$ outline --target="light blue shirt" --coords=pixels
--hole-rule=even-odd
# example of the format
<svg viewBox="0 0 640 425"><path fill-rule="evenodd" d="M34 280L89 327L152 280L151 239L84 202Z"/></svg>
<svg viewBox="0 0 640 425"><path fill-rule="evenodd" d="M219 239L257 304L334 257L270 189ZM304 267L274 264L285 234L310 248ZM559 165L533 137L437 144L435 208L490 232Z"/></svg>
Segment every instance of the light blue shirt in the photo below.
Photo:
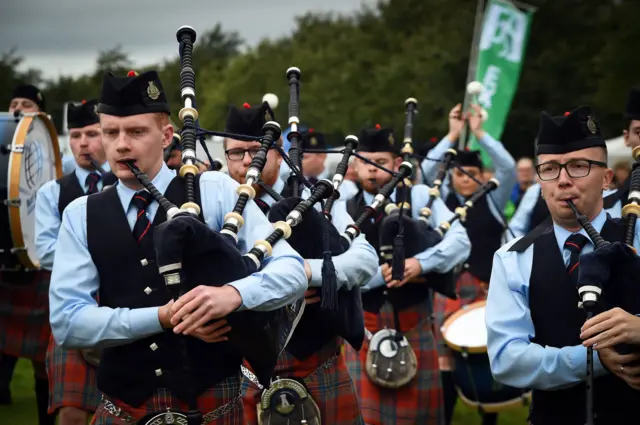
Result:
<svg viewBox="0 0 640 425"><path fill-rule="evenodd" d="M496 252L494 256L492 274L490 282L485 317L488 336L488 354L493 375L498 382L518 388L527 388L547 390L558 389L578 383L586 379L586 347L581 345L558 348L539 345L531 342L535 332L529 307L529 282L531 274L533 257L533 244L523 253L507 251L518 239L506 245ZM564 249L564 243L572 233L554 223L554 231L560 252L562 252L565 265L569 264L570 252ZM600 232L606 220L606 214L603 209L592 222L595 229ZM596 354L594 357L594 376L601 376L607 373ZM636 229L634 247L640 247L640 225ZM588 253L595 248L589 241L581 253ZM580 230L580 234L587 236L585 230Z"/></svg>
<svg viewBox="0 0 640 425"><path fill-rule="evenodd" d="M354 181L348 180L343 180L339 188L340 196L340 200L345 201L345 202L354 197L359 191L358 187Z"/></svg>
<svg viewBox="0 0 640 425"><path fill-rule="evenodd" d="M516 181L515 166L515 161L513 158L500 142L495 140L485 131L484 138L477 140L481 147L487 152L493 163L495 170L495 177L500 183L499 188L488 194L489 200L488 205L492 214L500 223L504 223L503 212L510 197L512 189ZM424 177L428 182L434 182L442 162L433 161L428 158L441 160L447 150L453 148L454 144L445 136L429 153L427 158L423 160L421 166ZM449 193L449 176L447 176L444 181L440 190L442 199L446 200ZM459 201L464 204L464 198L457 195Z"/></svg>
<svg viewBox="0 0 640 425"><path fill-rule="evenodd" d="M72 173L76 167L76 163L74 158L73 155L67 155L61 154L62 164L62 170L64 175L66 175Z"/></svg>
<svg viewBox="0 0 640 425"><path fill-rule="evenodd" d="M513 238L508 231L506 236L511 239L523 236L531 230L531 221L533 212L536 204L541 195L541 187L539 183L536 183L526 190L516 211L509 223L509 227L513 233ZM621 218L621 204L619 200L612 208L604 210L613 218ZM614 191L608 190L603 192L603 197L616 192Z"/></svg>
<svg viewBox="0 0 640 425"><path fill-rule="evenodd" d="M466 230L459 220L456 220L444 236L442 241L436 245L414 256L418 260L423 273L433 272L446 273L469 257L471 250L471 245ZM411 195L411 214L414 219L420 218L420 210L428 203L430 187L421 184L412 186ZM441 223L449 220L454 214L449 210L441 199L436 199L432 206L432 214L430 218L430 224L435 228ZM376 274L363 289L364 292L386 285L382 274L380 266ZM365 205L371 205L374 199L374 195L363 191ZM391 195L391 200L395 200L395 190Z"/></svg>
<svg viewBox="0 0 640 425"><path fill-rule="evenodd" d="M36 218L35 231L35 239L36 251L39 258L41 267L47 270L51 270L53 266L55 247L61 223L61 218L58 209L58 204L60 192L60 186L55 179L44 184L37 192L35 218ZM74 172L79 183L85 194L89 188L85 183L87 178L92 171L79 167L75 167ZM99 192L103 189L103 183L101 178L97 184ZM108 162L102 165L102 169L108 172L110 169Z"/></svg>
<svg viewBox="0 0 640 425"><path fill-rule="evenodd" d="M122 345L163 331L158 317L158 307L131 309L99 306L93 298L98 292L100 284L98 272L87 246L87 196L72 201L64 211L58 240L49 293L50 301L50 321L53 334L58 344L69 349ZM242 296L242 304L239 310L250 309L260 311L272 310L286 305L303 296L308 286L302 258L283 240L273 246L273 255L264 261L261 270L245 278L230 283ZM238 184L225 174L217 172L204 172L200 178L201 208L206 224L215 231L219 231L224 223L224 215L233 210L237 200L236 188ZM248 202L244 211L245 224L239 232L238 248L243 254L252 248L255 241L266 238L273 231L273 227L254 202ZM116 190L132 230L136 220L136 208L130 205L135 192L120 182L108 190ZM164 164L152 182L160 192L164 194L175 174ZM149 220L153 221L159 205L153 201L146 211Z"/></svg>
<svg viewBox="0 0 640 425"><path fill-rule="evenodd" d="M364 286L376 272L378 267L378 259L376 251L366 240L365 235L361 235L353 241L349 249L342 254L331 257L336 271L338 289L350 289L356 286ZM338 200L333 205L331 212L333 226L341 233L345 231L348 225L354 223L348 212L344 201ZM310 287L322 287L322 259L306 259L311 269L311 275ZM282 180L278 179L272 188L277 192L281 192L285 184ZM276 202L266 193L259 198L271 206ZM310 196L309 190L305 189L302 196L304 200ZM316 210L320 211L320 204L315 204ZM309 241L309 243L320 243L320 241ZM294 226L293 232L297 231Z"/></svg>

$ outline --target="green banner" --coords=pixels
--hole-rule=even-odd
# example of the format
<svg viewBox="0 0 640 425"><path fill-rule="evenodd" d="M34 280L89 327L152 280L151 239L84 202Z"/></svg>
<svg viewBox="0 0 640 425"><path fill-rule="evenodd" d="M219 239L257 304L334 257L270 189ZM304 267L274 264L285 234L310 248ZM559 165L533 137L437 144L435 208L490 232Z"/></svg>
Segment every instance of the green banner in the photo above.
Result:
<svg viewBox="0 0 640 425"><path fill-rule="evenodd" d="M533 12L526 12L519 9L508 1L490 0L485 10L482 31L478 48L476 72L476 80L482 83L484 89L482 93L477 96L477 102L488 112L488 118L484 123L483 129L497 140L501 138L510 108L517 89L519 77L525 54ZM486 153L482 152L483 161L487 166L491 165L491 160ZM476 150L480 148L475 140L471 139L471 148Z"/></svg>

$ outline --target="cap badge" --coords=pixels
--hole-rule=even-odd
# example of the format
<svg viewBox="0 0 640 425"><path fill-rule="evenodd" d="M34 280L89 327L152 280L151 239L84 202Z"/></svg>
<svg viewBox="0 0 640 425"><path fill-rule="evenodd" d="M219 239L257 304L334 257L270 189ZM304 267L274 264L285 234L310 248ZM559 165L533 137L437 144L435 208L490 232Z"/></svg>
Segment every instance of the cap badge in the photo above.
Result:
<svg viewBox="0 0 640 425"><path fill-rule="evenodd" d="M588 116L587 126L589 130L592 134L596 134L597 132L597 128L596 124L591 116Z"/></svg>
<svg viewBox="0 0 640 425"><path fill-rule="evenodd" d="M316 138L317 137L312 137L311 136L310 141L311 146L317 146L318 142Z"/></svg>
<svg viewBox="0 0 640 425"><path fill-rule="evenodd" d="M265 112L264 119L265 117L265 121L272 121L273 119L268 109Z"/></svg>
<svg viewBox="0 0 640 425"><path fill-rule="evenodd" d="M157 100L161 94L160 91L153 81L149 81L148 83L147 92L148 96L153 100Z"/></svg>
<svg viewBox="0 0 640 425"><path fill-rule="evenodd" d="M388 140L388 141L390 145L394 145L395 144L395 140L393 134L394 133L390 133L387 140Z"/></svg>

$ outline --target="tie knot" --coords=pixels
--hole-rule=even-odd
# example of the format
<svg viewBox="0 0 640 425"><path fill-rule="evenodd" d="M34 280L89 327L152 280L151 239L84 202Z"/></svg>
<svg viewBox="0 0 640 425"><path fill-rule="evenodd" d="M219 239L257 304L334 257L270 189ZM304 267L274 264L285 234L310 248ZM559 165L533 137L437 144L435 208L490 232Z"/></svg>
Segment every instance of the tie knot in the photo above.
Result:
<svg viewBox="0 0 640 425"><path fill-rule="evenodd" d="M144 209L150 204L152 200L152 196L150 192L146 191L138 191L134 196L132 200L132 204L139 210Z"/></svg>
<svg viewBox="0 0 640 425"><path fill-rule="evenodd" d="M564 248L568 250L572 253L577 253L579 254L587 243L589 241L587 237L581 234L573 234L565 241Z"/></svg>
<svg viewBox="0 0 640 425"><path fill-rule="evenodd" d="M97 173L95 172L91 172L86 178L85 184L88 186L90 186L93 184L97 183L101 178L101 176Z"/></svg>

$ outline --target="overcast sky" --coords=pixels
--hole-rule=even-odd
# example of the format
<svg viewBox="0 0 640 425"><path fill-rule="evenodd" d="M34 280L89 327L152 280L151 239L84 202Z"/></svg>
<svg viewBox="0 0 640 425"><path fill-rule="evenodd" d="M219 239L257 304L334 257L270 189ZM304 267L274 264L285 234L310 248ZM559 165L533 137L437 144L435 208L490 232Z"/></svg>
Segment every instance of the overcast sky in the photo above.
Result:
<svg viewBox="0 0 640 425"><path fill-rule="evenodd" d="M25 58L25 65L41 69L47 78L59 75L76 75L93 70L98 51L108 49L121 44L137 65L149 64L177 54L176 30L182 25L190 25L200 34L221 21L224 30L237 30L248 45L253 45L265 37L274 38L289 34L294 26L294 17L309 11L334 11L340 13L348 13L358 10L362 4L375 5L375 0L194 0L184 2L159 0L0 0L0 52L5 52L14 47L18 47L18 53Z"/></svg>

